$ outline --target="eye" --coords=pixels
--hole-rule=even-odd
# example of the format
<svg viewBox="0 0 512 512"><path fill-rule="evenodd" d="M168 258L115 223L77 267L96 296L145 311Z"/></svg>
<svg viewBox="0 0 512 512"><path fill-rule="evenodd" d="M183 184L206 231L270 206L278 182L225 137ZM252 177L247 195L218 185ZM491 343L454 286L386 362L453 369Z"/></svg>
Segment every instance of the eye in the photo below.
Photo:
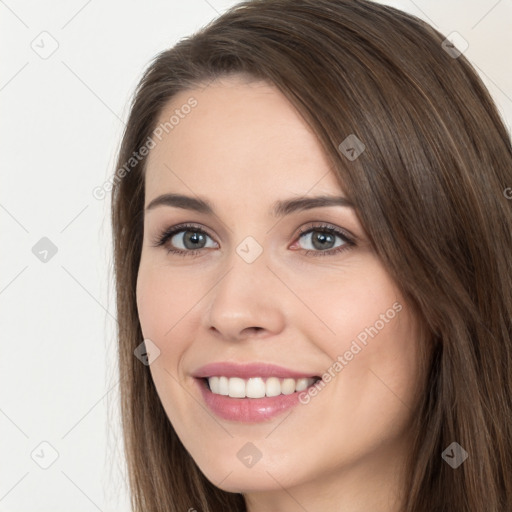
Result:
<svg viewBox="0 0 512 512"><path fill-rule="evenodd" d="M171 245L168 248L168 253L172 253L185 256L185 255L192 256L197 255L200 250L204 248L208 248L206 244L207 238L211 238L204 230L197 226L188 224L170 227L158 236L153 245L158 246ZM214 243L210 247L216 248L218 244Z"/></svg>
<svg viewBox="0 0 512 512"><path fill-rule="evenodd" d="M161 233L153 242L153 246L166 246L168 253L184 256L195 256L199 255L202 249L211 248L218 248L218 244L214 242L208 233L199 226L191 224L181 224L183 225L172 226ZM300 229L298 240L304 239L309 246L304 249L306 256L319 256L332 255L351 248L355 246L356 244L353 238L340 229L328 224L309 226L308 230ZM341 242L336 245L336 238ZM208 245L208 238L213 242ZM297 246L295 242L292 247Z"/></svg>
<svg viewBox="0 0 512 512"><path fill-rule="evenodd" d="M335 254L353 247L356 245L353 239L340 229L328 224L311 226L308 230L301 229L300 232L299 240L304 239L310 247L306 247L305 255L322 256ZM341 241L336 246L336 238Z"/></svg>

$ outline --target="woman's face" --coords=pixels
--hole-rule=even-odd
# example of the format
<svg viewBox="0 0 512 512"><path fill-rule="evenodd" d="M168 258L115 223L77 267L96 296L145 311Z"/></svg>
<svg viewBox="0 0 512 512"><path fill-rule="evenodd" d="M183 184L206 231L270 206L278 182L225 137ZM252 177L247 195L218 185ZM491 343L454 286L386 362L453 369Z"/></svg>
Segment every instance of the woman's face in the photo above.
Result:
<svg viewBox="0 0 512 512"><path fill-rule="evenodd" d="M406 436L418 393L418 331L414 316L373 250L353 208L345 204L318 205L295 203L276 212L276 203L344 195L315 136L284 96L269 84L233 77L176 95L160 116L161 124L174 119L149 153L145 183L144 239L137 285L137 303L143 335L159 348L151 353L150 371L165 411L182 443L209 480L224 490L243 493L270 492L294 488L300 497L300 489L365 476L366 482L394 478L396 465L407 452ZM255 368L212 367L199 371L210 363L263 364ZM165 231L183 224L194 225L179 229L161 245L156 244ZM159 196L169 194L188 196L190 201L173 202ZM192 200L206 201L213 211L193 208ZM292 380L293 376L325 378L306 390L312 380ZM223 377L211 380L215 393L209 390L204 377ZM282 367L273 372L266 364Z"/></svg>

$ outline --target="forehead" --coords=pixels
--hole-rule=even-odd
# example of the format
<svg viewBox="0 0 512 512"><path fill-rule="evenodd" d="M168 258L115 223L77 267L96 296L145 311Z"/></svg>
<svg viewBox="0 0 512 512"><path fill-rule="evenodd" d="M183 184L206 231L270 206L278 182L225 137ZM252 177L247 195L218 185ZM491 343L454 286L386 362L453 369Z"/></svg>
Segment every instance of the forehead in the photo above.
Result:
<svg viewBox="0 0 512 512"><path fill-rule="evenodd" d="M179 92L164 108L157 124L168 128L161 135L161 140L153 137L156 144L150 151L146 168L146 204L156 195L167 192L193 193L214 198L220 202L234 200L233 194L235 190L239 199L247 202L278 199L283 195L304 195L310 191L332 193L342 191L331 169L329 162L312 130L282 93L274 85L260 81L250 81L232 76L202 87Z"/></svg>

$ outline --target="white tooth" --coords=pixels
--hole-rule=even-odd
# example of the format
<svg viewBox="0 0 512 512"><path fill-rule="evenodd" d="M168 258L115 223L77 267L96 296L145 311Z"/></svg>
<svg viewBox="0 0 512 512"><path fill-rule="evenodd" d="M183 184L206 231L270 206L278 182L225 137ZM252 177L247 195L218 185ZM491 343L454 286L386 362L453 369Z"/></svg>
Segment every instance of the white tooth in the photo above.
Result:
<svg viewBox="0 0 512 512"><path fill-rule="evenodd" d="M302 391L308 388L312 379L304 378L299 378L301 379L297 379L296 384L295 391Z"/></svg>
<svg viewBox="0 0 512 512"><path fill-rule="evenodd" d="M214 393L218 394L219 392L219 377L210 377L208 380L209 386L212 393Z"/></svg>
<svg viewBox="0 0 512 512"><path fill-rule="evenodd" d="M281 393L287 395L291 394L295 392L296 383L295 379L289 378L285 378L287 379L284 379L281 385Z"/></svg>
<svg viewBox="0 0 512 512"><path fill-rule="evenodd" d="M244 398L245 396L245 380L239 378L233 377L229 379L229 397Z"/></svg>
<svg viewBox="0 0 512 512"><path fill-rule="evenodd" d="M266 393L265 393L267 397L272 397L277 396L281 394L281 384L279 379L275 377L271 377L266 380L265 388L266 386Z"/></svg>
<svg viewBox="0 0 512 512"><path fill-rule="evenodd" d="M235 377L230 378L223 376L214 376L208 378L209 387L212 393L237 398L251 398L274 397L281 394L288 395L293 393L302 391L314 384L315 378L302 378L296 379L288 378L282 379L275 377L271 377L266 379L259 377L253 377L246 380Z"/></svg>
<svg viewBox="0 0 512 512"><path fill-rule="evenodd" d="M247 382L246 387L245 393L248 398L261 398L265 396L266 387L264 382L262 378L249 378Z"/></svg>
<svg viewBox="0 0 512 512"><path fill-rule="evenodd" d="M228 396L229 392L229 381L227 377L222 376L220 377L219 378L219 389L218 393L222 395Z"/></svg>

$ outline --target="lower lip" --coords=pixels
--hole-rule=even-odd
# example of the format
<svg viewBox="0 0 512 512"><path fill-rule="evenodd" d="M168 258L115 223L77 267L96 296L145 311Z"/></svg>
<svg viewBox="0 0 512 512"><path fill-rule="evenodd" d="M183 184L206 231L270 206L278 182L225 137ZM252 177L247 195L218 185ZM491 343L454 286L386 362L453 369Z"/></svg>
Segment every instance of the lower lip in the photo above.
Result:
<svg viewBox="0 0 512 512"><path fill-rule="evenodd" d="M251 398L233 398L225 395L215 394L211 392L205 379L196 378L206 405L218 416L226 420L250 423L255 423L271 419L288 410L300 404L299 395L301 393L307 392L307 390L286 395L281 394L275 397Z"/></svg>

